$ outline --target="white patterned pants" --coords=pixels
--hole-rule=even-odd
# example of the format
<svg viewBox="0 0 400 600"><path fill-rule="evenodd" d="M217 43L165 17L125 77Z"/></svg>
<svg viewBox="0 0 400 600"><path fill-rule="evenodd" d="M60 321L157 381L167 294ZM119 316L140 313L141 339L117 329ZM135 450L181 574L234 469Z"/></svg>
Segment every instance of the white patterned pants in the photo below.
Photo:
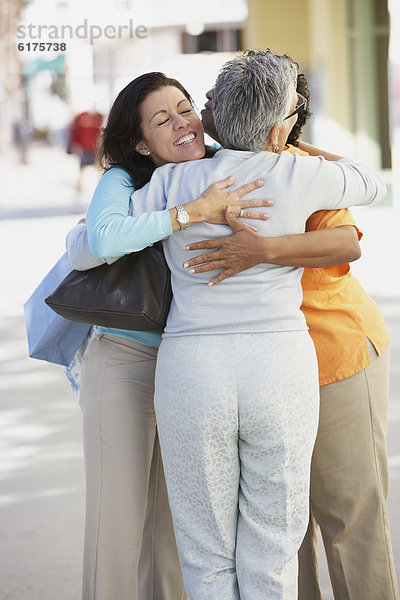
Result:
<svg viewBox="0 0 400 600"><path fill-rule="evenodd" d="M307 527L310 461L317 429L319 400L317 365L313 342L306 331L268 333L190 336L164 339L159 350L156 374L155 408L170 503L186 591L190 600L295 600L297 596L297 553Z"/></svg>

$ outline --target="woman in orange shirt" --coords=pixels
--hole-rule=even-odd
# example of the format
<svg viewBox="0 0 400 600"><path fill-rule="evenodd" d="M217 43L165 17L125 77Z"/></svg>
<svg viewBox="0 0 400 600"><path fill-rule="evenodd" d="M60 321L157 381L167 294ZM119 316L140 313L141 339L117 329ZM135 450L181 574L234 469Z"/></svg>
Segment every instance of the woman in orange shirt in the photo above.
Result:
<svg viewBox="0 0 400 600"><path fill-rule="evenodd" d="M335 598L357 600L397 600L399 596L393 560L386 506L388 490L388 475L386 441L389 371L389 334L379 309L351 273L349 264L334 267L329 252L330 229L353 227L361 240L362 235L348 210L320 211L310 217L306 225L306 233L325 230L327 244L321 252L318 246L322 239L316 236L314 248L309 234L305 245L301 235L291 237L290 252L285 254L286 238L262 238L249 230L231 214L227 206L227 220L234 232L232 236L190 245L189 250L212 249L216 251L186 261L192 273L223 269L213 280L213 284L262 262L306 267L302 278L303 294L303 309L316 349L319 366L320 388L320 421L311 467L310 508L310 524L299 554L299 600L320 600L316 541L317 526L321 529ZM297 140L310 113L306 110L301 113L288 141L287 151L321 155L329 159L329 154ZM218 140L212 118L211 92L202 114L205 131ZM305 75L299 75L297 91L308 99L309 91ZM298 253L294 248L294 237L298 238ZM354 252L354 259L359 258L360 252ZM318 264L325 268L314 268Z"/></svg>

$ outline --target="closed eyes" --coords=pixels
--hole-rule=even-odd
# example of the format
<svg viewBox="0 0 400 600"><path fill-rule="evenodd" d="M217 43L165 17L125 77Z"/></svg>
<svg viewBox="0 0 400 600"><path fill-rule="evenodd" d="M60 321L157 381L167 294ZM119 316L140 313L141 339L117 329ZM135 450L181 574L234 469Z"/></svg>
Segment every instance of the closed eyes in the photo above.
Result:
<svg viewBox="0 0 400 600"><path fill-rule="evenodd" d="M178 114L187 114L192 112L193 111L192 107L191 109L187 109L183 111L182 111ZM161 126L168 122L169 121L169 117L163 121L159 123L157 123L157 126Z"/></svg>

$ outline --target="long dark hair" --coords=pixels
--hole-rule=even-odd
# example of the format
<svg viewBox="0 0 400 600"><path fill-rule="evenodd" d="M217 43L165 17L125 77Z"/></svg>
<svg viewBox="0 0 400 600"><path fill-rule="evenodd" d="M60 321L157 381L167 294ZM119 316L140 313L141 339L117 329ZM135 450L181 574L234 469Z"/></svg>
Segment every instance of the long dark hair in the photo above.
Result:
<svg viewBox="0 0 400 600"><path fill-rule="evenodd" d="M291 144L297 147L298 145L298 138L300 137L302 129L312 114L309 109L309 105L310 93L309 89L308 82L305 75L300 72L297 77L297 81L296 90L301 94L307 99L307 104L306 109L298 113L298 118L289 135L287 141L288 144Z"/></svg>
<svg viewBox="0 0 400 600"><path fill-rule="evenodd" d="M97 160L104 171L114 166L123 167L131 176L136 190L143 187L150 179L156 167L151 157L142 155L135 150L136 145L142 140L140 105L149 94L163 87L170 86L178 88L193 106L192 98L182 84L175 79L171 78L160 72L150 72L134 79L119 93L111 108L106 125L103 129L100 137L97 155Z"/></svg>

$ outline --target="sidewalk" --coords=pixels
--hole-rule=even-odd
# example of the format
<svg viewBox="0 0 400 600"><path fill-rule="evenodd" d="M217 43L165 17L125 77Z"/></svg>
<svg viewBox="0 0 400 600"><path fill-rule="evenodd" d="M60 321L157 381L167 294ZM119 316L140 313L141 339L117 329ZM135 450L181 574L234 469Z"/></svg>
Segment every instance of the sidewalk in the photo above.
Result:
<svg viewBox="0 0 400 600"><path fill-rule="evenodd" d="M0 219L9 218L27 218L78 213L85 212L100 174L94 167L89 167L84 170L83 191L80 198L76 195L75 186L79 171L79 160L76 155L69 155L60 147L47 145L43 142L32 142L28 150L28 161L26 165L19 165L17 154L12 151L8 154L1 154L0 169L2 184L2 190L0 196Z"/></svg>

